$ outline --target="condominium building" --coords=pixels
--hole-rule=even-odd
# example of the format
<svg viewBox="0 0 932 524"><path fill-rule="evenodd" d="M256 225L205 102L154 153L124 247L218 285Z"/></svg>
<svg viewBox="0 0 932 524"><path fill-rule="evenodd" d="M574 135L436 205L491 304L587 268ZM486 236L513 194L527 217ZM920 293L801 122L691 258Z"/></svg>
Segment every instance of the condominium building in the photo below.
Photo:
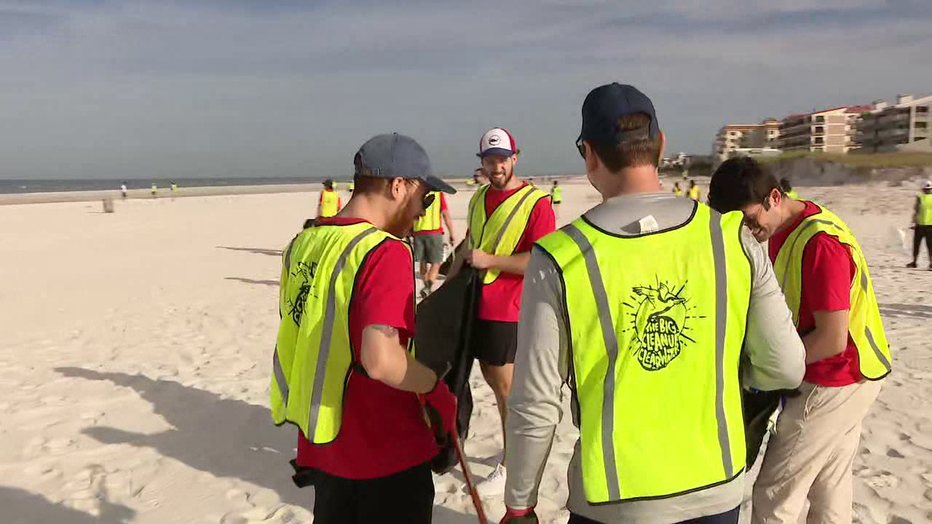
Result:
<svg viewBox="0 0 932 524"><path fill-rule="evenodd" d="M729 124L722 127L717 134L713 146L713 164L717 165L734 156L739 150L756 149L770 149L776 146L779 136L779 124L777 120L770 118L758 124Z"/></svg>
<svg viewBox="0 0 932 524"><path fill-rule="evenodd" d="M857 123L862 113L871 110L871 106L843 106L814 112L789 115L781 121L779 127L779 148L785 152L798 151L845 153L860 147L857 137Z"/></svg>
<svg viewBox="0 0 932 524"><path fill-rule="evenodd" d="M858 137L862 145L862 152L919 151L932 152L932 96L916 97L912 95L898 95L895 104L891 105L881 100L875 101L871 110L863 115L858 125Z"/></svg>

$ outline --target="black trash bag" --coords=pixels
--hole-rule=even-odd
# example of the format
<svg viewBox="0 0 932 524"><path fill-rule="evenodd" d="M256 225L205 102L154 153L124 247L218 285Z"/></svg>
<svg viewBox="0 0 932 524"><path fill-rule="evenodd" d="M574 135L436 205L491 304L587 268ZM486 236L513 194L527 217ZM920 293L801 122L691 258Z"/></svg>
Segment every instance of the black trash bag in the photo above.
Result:
<svg viewBox="0 0 932 524"><path fill-rule="evenodd" d="M798 390L757 391L743 390L742 395L746 442L746 467L749 471L757 459L764 437L768 431L769 420L780 404L784 397L792 398L800 394Z"/></svg>
<svg viewBox="0 0 932 524"><path fill-rule="evenodd" d="M458 244L453 249L450 254L442 263L440 267L439 273L442 275L447 276L452 268L457 252L459 252L466 240L464 239Z"/></svg>
<svg viewBox="0 0 932 524"><path fill-rule="evenodd" d="M477 302L479 281L477 271L470 267L463 267L459 273L451 278L419 304L416 313L415 358L441 376L458 400L456 427L461 443L467 438L473 403L469 382L473 359L470 349L470 340ZM441 474L450 470L457 464L454 443L444 441L439 455L432 461L431 467L434 472Z"/></svg>

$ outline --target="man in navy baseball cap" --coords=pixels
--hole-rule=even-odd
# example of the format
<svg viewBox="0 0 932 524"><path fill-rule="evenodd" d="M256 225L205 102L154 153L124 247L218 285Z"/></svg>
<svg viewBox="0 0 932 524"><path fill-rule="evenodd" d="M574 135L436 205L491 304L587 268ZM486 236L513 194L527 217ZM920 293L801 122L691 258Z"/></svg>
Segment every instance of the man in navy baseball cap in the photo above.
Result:
<svg viewBox="0 0 932 524"><path fill-rule="evenodd" d="M431 173L430 161L424 149L411 138L396 133L375 136L363 144L354 157L355 190L348 204L334 216L313 220L285 249L281 281L280 326L274 354L270 402L274 423L292 422L300 428L295 465L301 477L310 476L315 487L314 522L346 524L378 522L430 523L435 490L429 461L438 453L437 441L446 442L456 417L456 399L438 375L414 359L407 346L415 333L414 288L412 252L401 238L431 203L433 190L454 193L454 189Z"/></svg>

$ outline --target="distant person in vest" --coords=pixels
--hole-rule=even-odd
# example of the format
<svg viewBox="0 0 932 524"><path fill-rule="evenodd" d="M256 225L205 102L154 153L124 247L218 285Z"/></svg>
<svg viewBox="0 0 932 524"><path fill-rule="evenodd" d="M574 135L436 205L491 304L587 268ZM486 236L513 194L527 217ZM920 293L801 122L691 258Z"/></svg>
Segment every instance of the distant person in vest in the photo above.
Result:
<svg viewBox="0 0 932 524"><path fill-rule="evenodd" d="M433 192L434 197L432 202L423 215L415 221L413 229L414 237L413 244L415 261L420 262L419 273L424 283L420 298L424 298L430 294L439 275L441 263L443 262L443 243L444 229L440 219L445 223L449 234L449 246L455 246L454 231L451 217L443 192Z"/></svg>
<svg viewBox="0 0 932 524"><path fill-rule="evenodd" d="M447 438L455 419L455 398L435 373L413 359L407 348L415 330L413 265L410 247L400 239L434 199L431 191L455 192L452 187L432 175L428 155L416 141L401 134L383 134L368 140L355 155L355 192L345 208L335 216L320 218L297 236L284 250L280 292L281 322L273 359L270 404L275 424L289 422L299 427L296 466L309 469L315 490L314 523L431 522L434 489L429 461L438 453L437 438Z"/></svg>
<svg viewBox="0 0 932 524"><path fill-rule="evenodd" d="M682 196L683 192L679 184L680 183L675 181L674 186L672 191L675 196Z"/></svg>
<svg viewBox="0 0 932 524"><path fill-rule="evenodd" d="M700 199L700 191L698 187L694 181L690 181L690 186L688 190L688 197L693 200L698 202Z"/></svg>
<svg viewBox="0 0 932 524"><path fill-rule="evenodd" d="M921 191L917 196L914 214L914 225L913 258L912 262L907 265L908 268L916 268L920 249L923 238L925 240L929 261L929 269L932 270L932 180L928 180L923 183Z"/></svg>
<svg viewBox="0 0 932 524"><path fill-rule="evenodd" d="M780 179L780 186L783 192L787 197L798 200L800 197L799 193L793 188L791 183L789 179L785 177Z"/></svg>
<svg viewBox="0 0 932 524"><path fill-rule="evenodd" d="M479 188L471 199L468 208L468 231L463 254L451 270L454 275L459 269L458 261L463 260L483 272L476 320L471 338L472 352L479 362L484 377L494 393L502 422L503 438L506 415L506 403L511 387L514 365L522 286L533 243L555 229L555 216L547 193L521 180L515 173L519 152L514 139L504 128L492 128L481 137L478 155L489 183ZM502 460L488 477L476 486L481 496L503 493L506 475L503 450Z"/></svg>
<svg viewBox="0 0 932 524"><path fill-rule="evenodd" d="M854 235L839 217L812 202L787 198L772 173L752 158L734 158L723 163L712 176L708 203L718 211L740 210L758 242L768 241L769 255L806 351L806 374L798 396L786 399L774 433L771 437L753 493L753 521L759 523L797 523L807 498L809 502L808 522L852 522L852 462L857 454L862 422L879 393L883 378L891 372L891 358L866 259Z"/></svg>
<svg viewBox="0 0 932 524"><path fill-rule="evenodd" d="M665 142L651 100L633 86L614 83L593 89L582 104L582 130L576 143L591 185L602 195L603 202L534 246L526 274L514 377L507 422L508 447L505 522L532 522L542 473L561 415L561 385L569 384L573 422L581 430L568 471L570 523L736 523L745 488L745 445L741 385L766 390L798 387L804 372L804 352L766 255L743 224L740 212L722 215L697 202L662 191L657 173ZM739 360L748 362L739 374Z"/></svg>
<svg viewBox="0 0 932 524"><path fill-rule="evenodd" d="M342 204L339 194L334 188L334 182L328 178L322 183L323 189L320 193L317 211L318 217L325 218L334 216L340 211Z"/></svg>
<svg viewBox="0 0 932 524"><path fill-rule="evenodd" d="M557 180L554 179L550 194L551 198L551 202L554 209L555 215L559 215L559 208L562 201L562 189L559 185Z"/></svg>

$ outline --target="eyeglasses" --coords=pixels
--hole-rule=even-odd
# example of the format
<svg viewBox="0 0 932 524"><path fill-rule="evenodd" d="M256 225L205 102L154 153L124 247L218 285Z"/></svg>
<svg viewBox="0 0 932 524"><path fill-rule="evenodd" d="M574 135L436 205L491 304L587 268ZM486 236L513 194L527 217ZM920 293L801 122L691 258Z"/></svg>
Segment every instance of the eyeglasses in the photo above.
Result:
<svg viewBox="0 0 932 524"><path fill-rule="evenodd" d="M587 158L586 157L585 153L586 149L585 150L585 145L581 136L576 140L575 144L578 151L583 159Z"/></svg>

